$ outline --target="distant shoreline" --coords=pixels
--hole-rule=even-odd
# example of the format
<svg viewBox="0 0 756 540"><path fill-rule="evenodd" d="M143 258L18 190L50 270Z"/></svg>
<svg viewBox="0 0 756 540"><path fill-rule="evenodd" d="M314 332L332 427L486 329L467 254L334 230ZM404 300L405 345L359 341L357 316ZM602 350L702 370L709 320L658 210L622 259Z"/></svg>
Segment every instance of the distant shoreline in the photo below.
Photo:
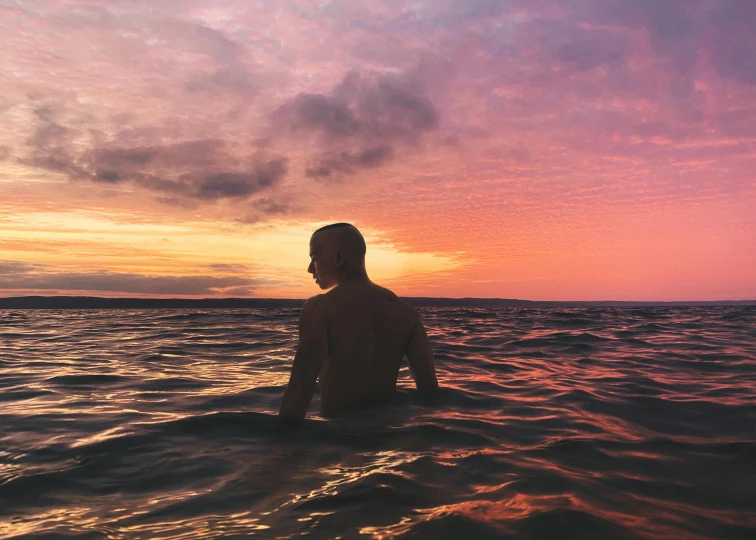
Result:
<svg viewBox="0 0 756 540"><path fill-rule="evenodd" d="M183 309L192 308L215 309L256 308L301 308L305 299L248 298L217 298L191 299L171 298L167 299L147 298L117 298L74 296L25 296L0 298L0 309ZM696 306L756 306L756 300L647 302L641 301L534 301L514 299L488 298L446 298L424 297L401 297L415 307L478 307L487 308L510 307L673 307Z"/></svg>

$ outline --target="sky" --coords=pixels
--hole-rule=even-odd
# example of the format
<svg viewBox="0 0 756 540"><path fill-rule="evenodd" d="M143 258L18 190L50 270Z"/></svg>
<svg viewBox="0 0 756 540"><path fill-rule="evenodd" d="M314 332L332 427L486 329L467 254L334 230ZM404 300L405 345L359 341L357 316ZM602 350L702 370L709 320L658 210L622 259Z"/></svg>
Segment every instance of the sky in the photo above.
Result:
<svg viewBox="0 0 756 540"><path fill-rule="evenodd" d="M756 2L741 0L364 0L358 1L242 0L0 0L0 296L53 295L306 298L321 292L307 272L311 231L327 223L348 222L358 227L367 241L366 267L371 280L403 296L519 298L537 300L756 300Z"/></svg>

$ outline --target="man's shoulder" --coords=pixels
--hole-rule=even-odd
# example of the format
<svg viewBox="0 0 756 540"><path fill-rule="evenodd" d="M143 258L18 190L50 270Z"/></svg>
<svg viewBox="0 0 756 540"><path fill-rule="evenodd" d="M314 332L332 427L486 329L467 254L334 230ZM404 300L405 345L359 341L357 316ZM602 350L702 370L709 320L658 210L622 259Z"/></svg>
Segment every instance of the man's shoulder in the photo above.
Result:
<svg viewBox="0 0 756 540"><path fill-rule="evenodd" d="M388 289L384 289L393 299L395 301L399 304L408 312L413 314L417 312L411 304Z"/></svg>
<svg viewBox="0 0 756 540"><path fill-rule="evenodd" d="M383 294L384 298L388 300L393 307L394 313L399 313L413 324L418 315L416 309L409 303L405 300L401 298L388 288L378 286Z"/></svg>
<svg viewBox="0 0 756 540"><path fill-rule="evenodd" d="M326 301L326 294L318 294L309 298L304 302L303 309L309 308L310 309L316 308L323 305Z"/></svg>
<svg viewBox="0 0 756 540"><path fill-rule="evenodd" d="M320 294L309 298L305 301L302 307L299 318L301 327L313 328L320 327L324 322L327 317L325 315L327 307L326 309L325 295Z"/></svg>
<svg viewBox="0 0 756 540"><path fill-rule="evenodd" d="M348 306L352 303L361 297L350 294L342 289L338 286L322 294L315 295L307 300L306 304L313 308L317 306L324 310L334 309L338 311L344 306ZM400 310L412 316L416 315L416 311L413 306L398 296L388 288L372 283L371 282L370 287L383 300L395 305L401 306Z"/></svg>
<svg viewBox="0 0 756 540"><path fill-rule="evenodd" d="M302 317L319 316L326 308L327 302L327 298L325 294L319 294L311 297L306 300L305 301L302 308Z"/></svg>
<svg viewBox="0 0 756 540"><path fill-rule="evenodd" d="M377 284L373 283L374 288L376 289L383 298L392 302L398 302L403 304L407 304L402 300L391 290L387 288Z"/></svg>

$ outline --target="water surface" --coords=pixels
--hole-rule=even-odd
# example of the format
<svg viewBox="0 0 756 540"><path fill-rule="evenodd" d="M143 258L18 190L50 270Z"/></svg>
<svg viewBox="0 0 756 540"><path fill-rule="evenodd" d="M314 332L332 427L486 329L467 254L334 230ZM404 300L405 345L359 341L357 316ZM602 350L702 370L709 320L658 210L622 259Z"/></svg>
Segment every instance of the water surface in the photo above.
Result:
<svg viewBox="0 0 756 540"><path fill-rule="evenodd" d="M435 401L423 401L415 393L406 367L401 370L397 400L386 408L361 410L332 420L319 417L317 392L304 426L294 430L281 429L275 417L288 376L296 339L298 309L0 311L0 538L65 534L72 538L356 537L457 538L755 538L756 524L756 309L747 307L674 308L420 309L434 349L441 391Z"/></svg>

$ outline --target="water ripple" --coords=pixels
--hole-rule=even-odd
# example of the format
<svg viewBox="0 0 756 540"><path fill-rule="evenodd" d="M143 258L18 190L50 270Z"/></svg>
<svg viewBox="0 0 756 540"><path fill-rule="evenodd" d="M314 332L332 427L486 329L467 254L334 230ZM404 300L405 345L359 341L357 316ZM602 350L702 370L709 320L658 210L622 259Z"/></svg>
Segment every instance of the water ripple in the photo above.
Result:
<svg viewBox="0 0 756 540"><path fill-rule="evenodd" d="M756 309L747 307L665 308L496 309L439 307L421 310L435 353L441 390L432 400L419 397L413 390L407 367L401 369L397 399L385 408L363 410L326 420L317 413L317 391L309 418L299 430L284 429L275 419L296 343L298 309L0 311L0 537L143 538L291 537L534 538L754 538L756 527Z"/></svg>

